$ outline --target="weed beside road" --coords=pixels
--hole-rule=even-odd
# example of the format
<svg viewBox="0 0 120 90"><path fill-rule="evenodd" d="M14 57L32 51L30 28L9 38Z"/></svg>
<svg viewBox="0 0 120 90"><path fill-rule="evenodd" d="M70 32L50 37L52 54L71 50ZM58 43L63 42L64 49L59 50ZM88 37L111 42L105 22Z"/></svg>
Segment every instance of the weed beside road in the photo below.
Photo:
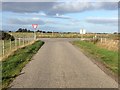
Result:
<svg viewBox="0 0 120 90"><path fill-rule="evenodd" d="M21 71L24 66L29 62L32 57L39 49L44 43L45 42L43 42L39 40L40 41L37 41L31 45L25 47L17 50L13 55L8 57L5 61L2 61L2 88L4 88L8 87L8 86L13 79L20 74Z"/></svg>
<svg viewBox="0 0 120 90"><path fill-rule="evenodd" d="M113 70L111 71L117 74L118 72L118 51L111 51L104 48L102 48L98 46L97 45L92 43L93 42L81 41L75 41L73 42L72 43L72 44L77 46L84 50L84 51L88 53L93 57L98 59L95 60L100 60L100 62L102 62L105 66L111 70Z"/></svg>

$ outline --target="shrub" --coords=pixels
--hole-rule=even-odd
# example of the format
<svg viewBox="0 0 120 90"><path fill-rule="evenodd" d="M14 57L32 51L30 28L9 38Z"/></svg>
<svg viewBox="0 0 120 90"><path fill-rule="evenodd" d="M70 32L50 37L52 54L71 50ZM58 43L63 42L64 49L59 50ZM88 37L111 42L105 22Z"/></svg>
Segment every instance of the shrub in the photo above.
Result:
<svg viewBox="0 0 120 90"><path fill-rule="evenodd" d="M10 35L10 34L3 31L0 31L1 35L0 33L0 39L5 40L9 40L10 38L12 42L13 41L15 40L14 36Z"/></svg>

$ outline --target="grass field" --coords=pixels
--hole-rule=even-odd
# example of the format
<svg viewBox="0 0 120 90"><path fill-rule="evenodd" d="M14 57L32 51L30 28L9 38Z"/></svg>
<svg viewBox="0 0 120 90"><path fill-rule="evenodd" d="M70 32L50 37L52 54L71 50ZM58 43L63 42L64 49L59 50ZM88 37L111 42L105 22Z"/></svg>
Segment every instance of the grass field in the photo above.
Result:
<svg viewBox="0 0 120 90"><path fill-rule="evenodd" d="M34 37L34 33L30 32L31 33L25 32L10 32L12 33L8 33L14 36L16 38L24 38L22 37L27 38L33 38Z"/></svg>
<svg viewBox="0 0 120 90"><path fill-rule="evenodd" d="M36 41L34 44L27 46L23 48L17 50L13 55L8 57L5 61L2 61L2 86L3 88L7 88L10 82L17 76L18 76L23 67L29 62L31 58L39 49L44 43L45 42L40 41Z"/></svg>
<svg viewBox="0 0 120 90"><path fill-rule="evenodd" d="M89 34L80 35L82 34L76 33L52 33L54 34L50 33L36 33L37 37L40 38L82 38L80 37L85 38L93 38L96 34L95 33L91 34L87 33ZM97 37L102 38L115 39L119 39L118 35L116 34L97 34Z"/></svg>
<svg viewBox="0 0 120 90"><path fill-rule="evenodd" d="M78 33L55 33L55 31L52 35L52 33L44 33L36 32L37 39L38 38L82 38L80 37L87 38L93 38L96 34L97 33L93 33L91 34L89 33L82 35ZM21 38L23 37L28 38L33 38L34 37L34 33L32 32L11 32L10 35L11 33L14 37L18 38L22 37ZM115 34L97 34L98 37L103 38L115 39L119 39L120 35L119 33L119 35Z"/></svg>
<svg viewBox="0 0 120 90"><path fill-rule="evenodd" d="M111 70L113 70L111 71L117 74L118 72L118 52L116 51L111 51L104 48L98 47L97 45L90 42L82 41L75 41L71 43L74 43L72 44L78 46L79 47L84 50L84 51L90 53L88 54L92 55L92 57L96 60L100 60L100 62L102 62L105 66Z"/></svg>

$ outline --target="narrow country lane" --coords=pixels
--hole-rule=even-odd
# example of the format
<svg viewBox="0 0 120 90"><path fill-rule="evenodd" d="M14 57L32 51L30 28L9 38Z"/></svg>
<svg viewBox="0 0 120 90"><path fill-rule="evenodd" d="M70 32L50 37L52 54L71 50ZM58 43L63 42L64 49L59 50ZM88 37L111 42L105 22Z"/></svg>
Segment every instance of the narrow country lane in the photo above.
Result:
<svg viewBox="0 0 120 90"><path fill-rule="evenodd" d="M45 38L47 39L41 39L46 42L38 52L26 66L22 71L20 75L13 81L10 86L13 88L117 88L117 82L110 77L106 74L96 65L87 57L79 50L68 42L74 39L66 39L68 38L62 39L58 38L60 39L52 38L54 39L49 39Z"/></svg>

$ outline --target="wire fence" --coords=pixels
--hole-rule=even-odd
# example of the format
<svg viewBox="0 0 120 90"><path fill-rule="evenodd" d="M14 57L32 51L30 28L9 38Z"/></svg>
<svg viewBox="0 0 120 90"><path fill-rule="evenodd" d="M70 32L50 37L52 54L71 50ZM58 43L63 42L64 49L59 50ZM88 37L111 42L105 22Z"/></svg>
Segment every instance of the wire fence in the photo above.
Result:
<svg viewBox="0 0 120 90"><path fill-rule="evenodd" d="M115 40L111 39L101 38L100 42L97 43L98 45L107 49L115 51L118 51L119 47L119 40Z"/></svg>
<svg viewBox="0 0 120 90"><path fill-rule="evenodd" d="M0 54L0 60L4 60L2 59L6 58L18 49L26 46L31 44L35 41L34 37L34 33L9 33L12 34L15 38L14 42L13 40L12 42L10 38L10 40L0 40L1 45L0 43L1 50L0 51L1 51Z"/></svg>

